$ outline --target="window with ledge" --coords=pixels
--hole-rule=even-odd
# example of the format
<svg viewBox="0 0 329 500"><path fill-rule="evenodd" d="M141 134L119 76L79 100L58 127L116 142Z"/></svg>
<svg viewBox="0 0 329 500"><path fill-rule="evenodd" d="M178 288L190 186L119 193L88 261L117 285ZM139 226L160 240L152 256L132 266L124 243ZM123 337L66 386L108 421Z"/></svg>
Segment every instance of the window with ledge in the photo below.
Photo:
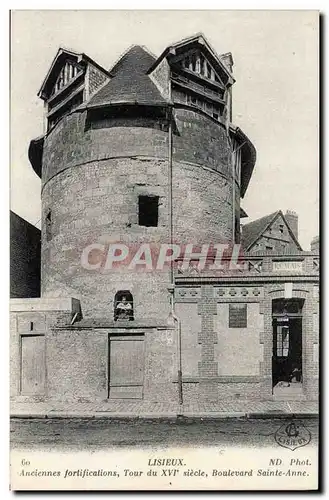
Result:
<svg viewBox="0 0 329 500"><path fill-rule="evenodd" d="M247 304L229 304L229 328L247 328Z"/></svg>
<svg viewBox="0 0 329 500"><path fill-rule="evenodd" d="M159 197L157 196L146 196L142 195L144 196L139 196L138 201L138 223L140 226L151 227L158 227Z"/></svg>

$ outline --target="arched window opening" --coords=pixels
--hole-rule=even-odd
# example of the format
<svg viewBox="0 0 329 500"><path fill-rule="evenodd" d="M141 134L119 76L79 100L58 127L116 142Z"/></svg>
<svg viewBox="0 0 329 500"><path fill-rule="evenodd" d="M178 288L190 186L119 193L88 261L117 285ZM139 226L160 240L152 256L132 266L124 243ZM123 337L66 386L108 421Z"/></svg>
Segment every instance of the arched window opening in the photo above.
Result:
<svg viewBox="0 0 329 500"><path fill-rule="evenodd" d="M114 321L121 320L126 320L132 321L134 320L133 297L129 290L121 290L116 293L114 301Z"/></svg>

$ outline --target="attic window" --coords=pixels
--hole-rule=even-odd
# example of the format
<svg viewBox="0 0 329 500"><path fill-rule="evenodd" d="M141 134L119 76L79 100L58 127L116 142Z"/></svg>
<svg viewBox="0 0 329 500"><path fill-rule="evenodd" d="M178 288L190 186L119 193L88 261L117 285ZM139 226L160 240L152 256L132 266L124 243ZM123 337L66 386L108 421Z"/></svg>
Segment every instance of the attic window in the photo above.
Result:
<svg viewBox="0 0 329 500"><path fill-rule="evenodd" d="M284 231L284 225L282 224L280 224L279 227L281 233L285 232Z"/></svg>
<svg viewBox="0 0 329 500"><path fill-rule="evenodd" d="M55 85L54 92L57 93L62 88L67 85L68 82L73 79L77 75L78 71L78 67L69 62L67 62L63 67L61 70Z"/></svg>
<svg viewBox="0 0 329 500"><path fill-rule="evenodd" d="M138 201L139 218L139 222L138 222L140 226L151 227L158 227L158 214L159 196L139 196Z"/></svg>

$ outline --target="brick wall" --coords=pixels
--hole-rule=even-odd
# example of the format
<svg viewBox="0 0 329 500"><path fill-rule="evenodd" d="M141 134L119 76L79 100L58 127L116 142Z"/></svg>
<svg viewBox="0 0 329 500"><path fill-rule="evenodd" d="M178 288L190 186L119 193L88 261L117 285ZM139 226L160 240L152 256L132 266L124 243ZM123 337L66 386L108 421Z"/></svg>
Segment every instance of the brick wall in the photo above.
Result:
<svg viewBox="0 0 329 500"><path fill-rule="evenodd" d="M27 298L40 296L40 244L41 234L40 230L14 213L10 211L10 295L12 298L17 297Z"/></svg>
<svg viewBox="0 0 329 500"><path fill-rule="evenodd" d="M260 349L260 333L262 330L262 317L259 313L259 303L250 303L247 304L247 328L229 328L229 303L217 304L217 312L215 324L215 328L218 336L215 352L216 359L218 360L218 371L219 375L234 376L254 376L259 375Z"/></svg>
<svg viewBox="0 0 329 500"><path fill-rule="evenodd" d="M272 300L284 297L285 291L285 284L281 277L277 283L262 283L262 287L249 283L244 286L223 284L219 286L201 285L195 277L192 285L178 287L175 294L176 310L182 322L182 347L184 402L201 401L219 401L223 399L273 399L272 382L273 330L272 319ZM298 279L293 281L292 298L304 298L302 317L302 346L303 397L309 400L318 400L319 356L319 335L318 286L302 282ZM229 328L229 304L242 303L247 304L247 328ZM195 335L198 330L198 348L195 342ZM196 309L201 319L196 321ZM191 333L189 342L187 333L189 329ZM198 373L194 368L198 361ZM192 372L189 366L194 367Z"/></svg>
<svg viewBox="0 0 329 500"><path fill-rule="evenodd" d="M262 351L260 343L263 322L259 307L259 303L263 295L260 288L254 287L229 287L221 288L211 285L198 286L177 288L175 296L176 306L176 312L181 321L182 341L182 367L184 402L202 401L207 402L217 402L221 399L252 398L260 398L260 363L262 359ZM229 328L228 317L229 303L247 303L247 328Z"/></svg>

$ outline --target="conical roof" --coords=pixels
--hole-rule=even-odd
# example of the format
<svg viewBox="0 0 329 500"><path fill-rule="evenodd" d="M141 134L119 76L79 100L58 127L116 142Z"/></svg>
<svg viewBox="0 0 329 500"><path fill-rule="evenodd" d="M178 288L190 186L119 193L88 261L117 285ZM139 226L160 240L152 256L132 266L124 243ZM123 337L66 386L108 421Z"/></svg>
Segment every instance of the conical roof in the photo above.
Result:
<svg viewBox="0 0 329 500"><path fill-rule="evenodd" d="M95 107L110 104L122 103L151 104L164 104L167 102L163 97L155 85L146 73L149 68L154 62L155 58L140 46L135 45L128 50L113 67L110 72L113 77L110 81L93 96L87 105L89 107Z"/></svg>

